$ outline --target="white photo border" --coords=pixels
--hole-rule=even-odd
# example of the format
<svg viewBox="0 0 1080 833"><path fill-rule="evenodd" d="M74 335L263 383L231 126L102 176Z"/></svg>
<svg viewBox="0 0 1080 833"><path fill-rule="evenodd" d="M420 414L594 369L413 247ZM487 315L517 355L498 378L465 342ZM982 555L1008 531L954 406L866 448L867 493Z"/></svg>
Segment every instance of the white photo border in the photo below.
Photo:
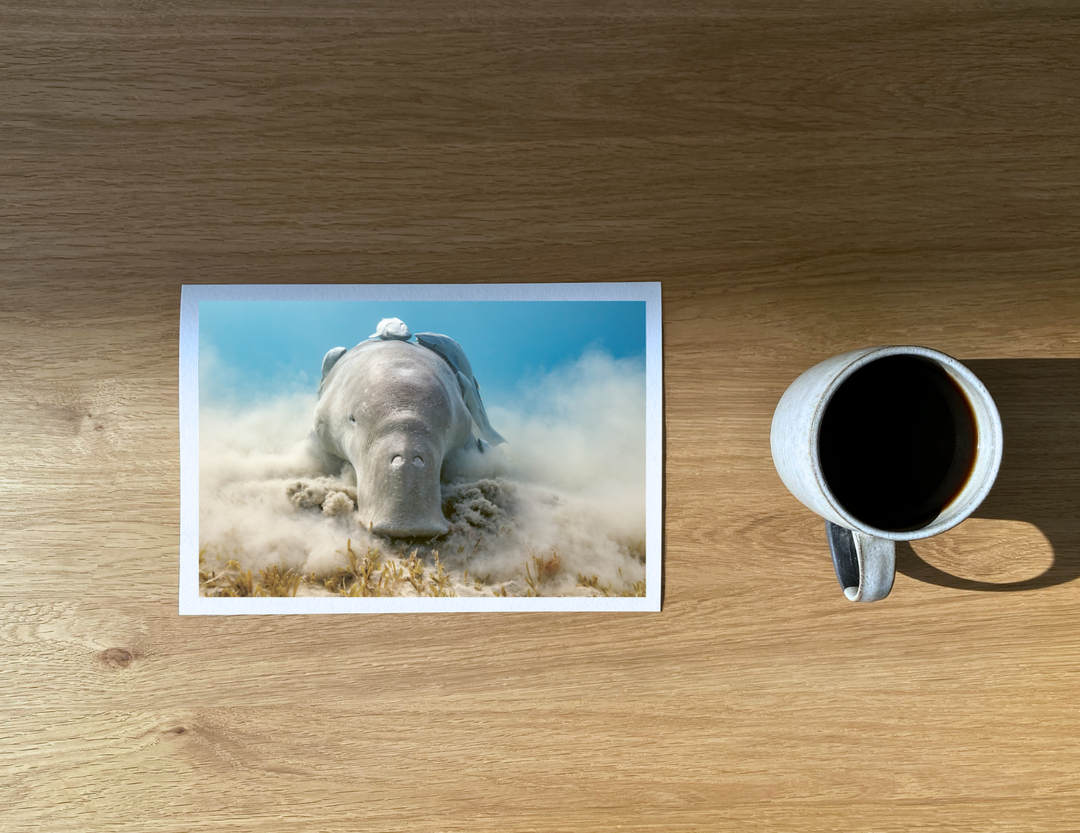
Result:
<svg viewBox="0 0 1080 833"><path fill-rule="evenodd" d="M179 597L179 615L453 612L536 611L659 611L661 607L663 508L663 396L661 286L659 282L628 283L405 285L184 285L181 296L179 386L181 474ZM646 302L646 596L642 597L540 597L372 598L270 597L238 598L202 597L199 592L199 385L199 303L203 301L641 301Z"/></svg>

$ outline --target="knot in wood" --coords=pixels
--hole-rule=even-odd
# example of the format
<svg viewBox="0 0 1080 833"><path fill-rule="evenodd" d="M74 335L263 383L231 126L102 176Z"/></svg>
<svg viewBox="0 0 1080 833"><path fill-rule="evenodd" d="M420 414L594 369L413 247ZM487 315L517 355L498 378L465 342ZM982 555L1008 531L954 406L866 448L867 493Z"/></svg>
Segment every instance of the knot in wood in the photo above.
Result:
<svg viewBox="0 0 1080 833"><path fill-rule="evenodd" d="M114 647L103 651L100 655L103 662L107 665L113 668L125 668L130 665L134 657L131 651L118 647Z"/></svg>

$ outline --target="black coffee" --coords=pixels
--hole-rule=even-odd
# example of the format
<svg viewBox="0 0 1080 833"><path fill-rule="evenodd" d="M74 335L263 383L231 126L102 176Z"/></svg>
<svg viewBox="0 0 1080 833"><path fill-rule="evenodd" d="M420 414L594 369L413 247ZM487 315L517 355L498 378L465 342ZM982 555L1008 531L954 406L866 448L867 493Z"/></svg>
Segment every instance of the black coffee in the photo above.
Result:
<svg viewBox="0 0 1080 833"><path fill-rule="evenodd" d="M867 525L890 531L909 531L929 525L966 484L974 462L977 439L974 414L967 399L955 382L935 363L916 356L891 356L876 360L858 370L845 381L827 404L820 431L819 455L823 473L830 490L845 509Z"/></svg>

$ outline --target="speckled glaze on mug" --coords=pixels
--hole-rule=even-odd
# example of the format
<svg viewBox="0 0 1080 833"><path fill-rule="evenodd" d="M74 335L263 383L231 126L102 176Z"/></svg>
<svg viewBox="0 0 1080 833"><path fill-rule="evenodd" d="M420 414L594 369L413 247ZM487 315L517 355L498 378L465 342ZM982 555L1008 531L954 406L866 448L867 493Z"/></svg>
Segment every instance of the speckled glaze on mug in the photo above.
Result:
<svg viewBox="0 0 1080 833"><path fill-rule="evenodd" d="M776 407L771 427L771 448L774 464L784 484L799 501L826 520L826 531L836 571L846 597L854 601L877 601L890 593L895 573L895 542L926 538L952 528L973 513L989 492L999 469L1002 453L1002 427L997 408L982 382L959 361L941 352L918 346L890 346L860 349L832 357L808 369L789 386ZM821 424L827 407L834 394L855 372L876 360L891 356L916 356L933 362L951 378L966 398L975 421L976 439L972 468L964 485L930 523L917 529L898 532L876 528L861 521L843 507L828 486L823 473L820 455ZM888 471L865 471L866 479L890 476Z"/></svg>

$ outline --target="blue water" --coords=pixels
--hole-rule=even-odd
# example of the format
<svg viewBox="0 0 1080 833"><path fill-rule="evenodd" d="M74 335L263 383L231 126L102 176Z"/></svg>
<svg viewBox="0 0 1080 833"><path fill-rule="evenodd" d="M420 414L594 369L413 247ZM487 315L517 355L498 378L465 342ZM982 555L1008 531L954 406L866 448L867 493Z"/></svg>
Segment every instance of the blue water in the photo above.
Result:
<svg viewBox="0 0 1080 833"><path fill-rule="evenodd" d="M287 393L318 388L322 357L336 346L352 347L372 334L381 318L398 317L414 332L434 332L450 336L463 346L489 407L512 397L521 379L531 379L576 360L588 350L600 350L618 359L645 359L645 302L546 302L542 301L412 302L201 301L199 308L201 366L214 368L212 379L200 372L200 402L210 405L265 401Z"/></svg>

